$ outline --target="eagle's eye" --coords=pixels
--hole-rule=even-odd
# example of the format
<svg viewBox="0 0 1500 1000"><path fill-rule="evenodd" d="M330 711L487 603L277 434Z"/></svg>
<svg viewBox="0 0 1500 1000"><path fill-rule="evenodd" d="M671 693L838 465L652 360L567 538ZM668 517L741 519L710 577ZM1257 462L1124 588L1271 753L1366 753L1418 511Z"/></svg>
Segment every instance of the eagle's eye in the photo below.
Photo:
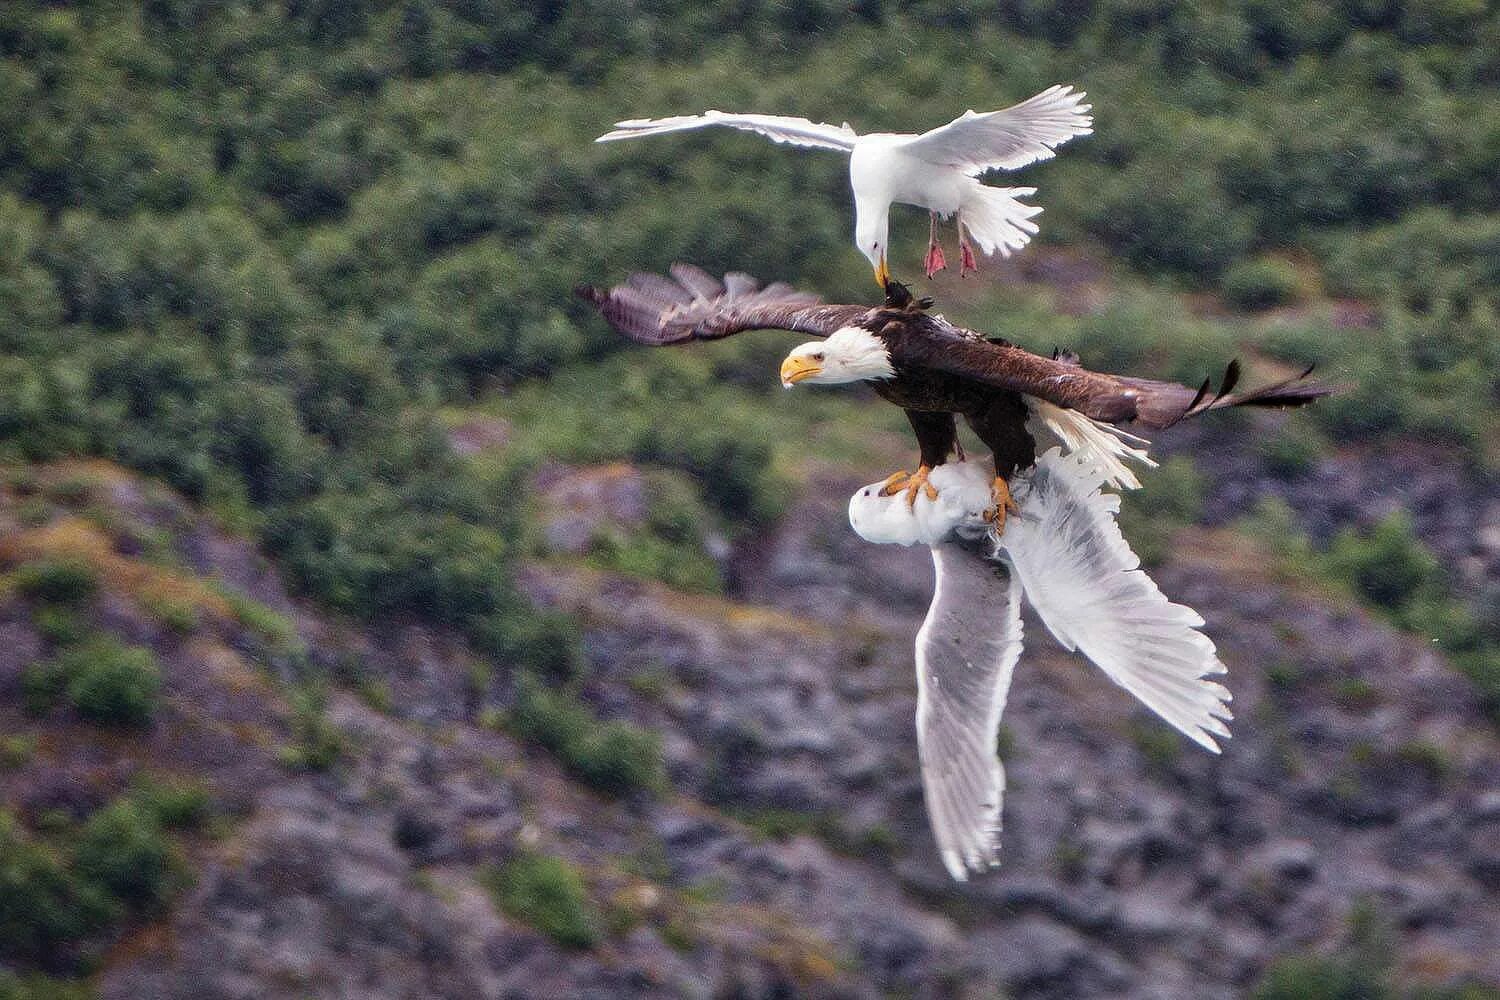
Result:
<svg viewBox="0 0 1500 1000"><path fill-rule="evenodd" d="M811 359L816 362L823 362L825 359L825 355L822 351L811 355Z"/></svg>

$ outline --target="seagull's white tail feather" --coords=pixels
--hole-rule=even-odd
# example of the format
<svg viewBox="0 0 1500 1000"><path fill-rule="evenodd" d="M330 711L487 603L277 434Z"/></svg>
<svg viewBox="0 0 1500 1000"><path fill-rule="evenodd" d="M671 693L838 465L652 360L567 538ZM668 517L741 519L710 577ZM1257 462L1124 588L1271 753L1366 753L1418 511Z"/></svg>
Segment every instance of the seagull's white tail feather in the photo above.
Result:
<svg viewBox="0 0 1500 1000"><path fill-rule="evenodd" d="M1027 430L1035 437L1045 437L1041 431L1049 432L1066 453L1077 458L1081 464L1093 466L1103 478L1105 483L1119 489L1137 489L1142 485L1125 461L1131 460L1153 469L1158 464L1150 458L1144 446L1150 443L1111 425L1096 421L1077 411L1056 406L1034 397L1025 397L1033 419L1028 422ZM1046 442L1042 447L1049 447L1053 442Z"/></svg>
<svg viewBox="0 0 1500 1000"><path fill-rule="evenodd" d="M964 190L959 210L961 223L975 244L987 255L998 252L1004 257L1026 245L1039 228L1031 219L1042 212L1042 207L1024 204L1017 199L1035 194L1036 188L1024 187L1010 188L990 187L973 180Z"/></svg>
<svg viewBox="0 0 1500 1000"><path fill-rule="evenodd" d="M1208 750L1219 752L1215 737L1228 737L1230 691L1208 677L1225 673L1211 640L1198 630L1204 620L1190 608L1170 602L1140 567L1115 522L1120 497L1100 492L1101 474L1090 461L1052 449L1042 456L1026 482L1019 477L1013 487L1021 513L1009 519L999 545L1021 581L1024 594L1048 629L1065 648L1079 650L1115 681L1169 723Z"/></svg>

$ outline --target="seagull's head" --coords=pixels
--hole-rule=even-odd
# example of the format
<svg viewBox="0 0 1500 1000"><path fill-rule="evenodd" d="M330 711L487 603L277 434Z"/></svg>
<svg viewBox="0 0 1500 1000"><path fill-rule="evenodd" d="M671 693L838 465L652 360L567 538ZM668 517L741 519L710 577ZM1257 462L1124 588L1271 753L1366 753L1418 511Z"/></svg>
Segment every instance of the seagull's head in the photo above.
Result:
<svg viewBox="0 0 1500 1000"><path fill-rule="evenodd" d="M793 349L782 363L780 374L783 386L788 388L802 382L817 384L839 384L865 380L889 379L895 374L885 343L873 333L861 327L850 326L839 329L824 340L805 343Z"/></svg>
<svg viewBox="0 0 1500 1000"><path fill-rule="evenodd" d="M857 213L856 228L856 242L858 247L870 262L875 271L876 282L883 288L890 278L887 266L888 232L888 214L884 212L873 212L861 211Z"/></svg>

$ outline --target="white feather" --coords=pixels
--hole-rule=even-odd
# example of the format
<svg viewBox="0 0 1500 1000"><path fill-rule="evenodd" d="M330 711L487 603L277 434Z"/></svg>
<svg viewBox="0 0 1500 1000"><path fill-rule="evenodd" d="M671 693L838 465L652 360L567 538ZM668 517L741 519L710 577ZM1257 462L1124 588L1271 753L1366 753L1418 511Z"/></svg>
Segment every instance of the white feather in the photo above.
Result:
<svg viewBox="0 0 1500 1000"><path fill-rule="evenodd" d="M1112 425L1096 421L1077 411L1056 406L1043 400L1027 396L1026 401L1032 416L1027 423L1027 429L1039 442L1039 450L1045 451L1055 444L1101 474L1104 483L1119 489L1138 489L1142 484L1126 464L1126 460L1138 462L1149 468L1157 467L1143 446L1150 443Z"/></svg>

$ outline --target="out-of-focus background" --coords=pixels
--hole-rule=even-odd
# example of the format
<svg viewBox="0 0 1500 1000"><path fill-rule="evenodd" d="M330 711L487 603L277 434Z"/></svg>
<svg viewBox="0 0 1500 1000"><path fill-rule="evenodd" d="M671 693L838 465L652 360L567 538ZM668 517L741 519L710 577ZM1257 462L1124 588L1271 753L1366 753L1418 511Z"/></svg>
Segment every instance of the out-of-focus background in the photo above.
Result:
<svg viewBox="0 0 1500 1000"><path fill-rule="evenodd" d="M120 0L90 4L6 2L0 14L0 998L349 996L1496 997L1500 973L1500 14L1485 0L824 2L510 4L494 0ZM834 299L870 301L868 265L854 250L844 159L731 132L592 146L615 119L720 107L914 131L1019 100L1055 82L1089 91L1098 131L1020 176L1046 208L1038 241L1012 261L930 283L948 317L1040 350L1071 346L1090 366L1198 381L1237 355L1259 379L1317 364L1347 391L1301 414L1219 415L1161 437L1162 466L1126 504L1126 529L1168 594L1201 610L1231 672L1236 736L1217 759L1190 746L1033 626L998 746L1009 771L1003 868L964 887L943 874L926 828L915 765L911 644L930 586L923 553L858 543L843 520L848 491L913 461L902 415L860 390L780 390L774 372L792 334L665 352L622 345L569 291L680 260L792 281ZM927 218L898 206L892 266L916 279Z"/></svg>

